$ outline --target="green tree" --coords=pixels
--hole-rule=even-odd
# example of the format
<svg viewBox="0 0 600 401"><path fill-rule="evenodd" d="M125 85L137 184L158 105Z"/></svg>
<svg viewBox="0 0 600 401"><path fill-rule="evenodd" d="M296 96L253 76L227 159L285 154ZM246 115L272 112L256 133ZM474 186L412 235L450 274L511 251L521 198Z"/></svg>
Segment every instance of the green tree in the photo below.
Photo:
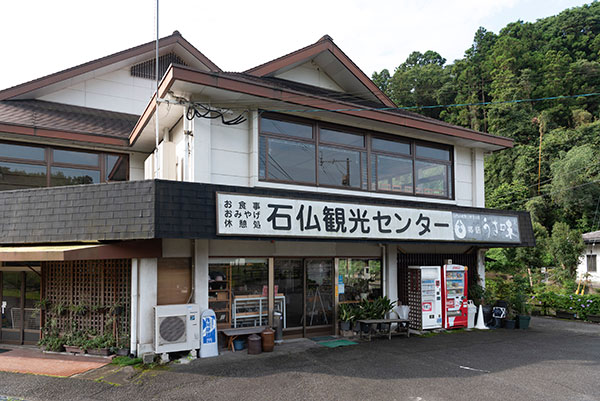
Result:
<svg viewBox="0 0 600 401"><path fill-rule="evenodd" d="M598 152L589 145L576 146L554 162L551 167L552 173L552 183L550 187L553 201L561 208L567 222L573 227L578 226L584 230L591 229L585 222L591 222L600 194L600 165Z"/></svg>
<svg viewBox="0 0 600 401"><path fill-rule="evenodd" d="M555 271L555 275L558 280L563 282L567 280L571 280L575 279L577 265L580 257L584 249L584 244L580 231L571 229L566 223L558 222L553 226L552 235L549 242L549 248L556 264Z"/></svg>

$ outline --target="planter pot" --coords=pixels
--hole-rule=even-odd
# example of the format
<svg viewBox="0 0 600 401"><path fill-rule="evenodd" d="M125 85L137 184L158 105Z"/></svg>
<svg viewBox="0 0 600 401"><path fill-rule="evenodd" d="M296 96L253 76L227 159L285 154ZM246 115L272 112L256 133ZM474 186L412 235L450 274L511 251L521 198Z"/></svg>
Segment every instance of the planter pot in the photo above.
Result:
<svg viewBox="0 0 600 401"><path fill-rule="evenodd" d="M351 326L351 323L348 321L341 321L340 324L340 329L343 331L349 331Z"/></svg>
<svg viewBox="0 0 600 401"><path fill-rule="evenodd" d="M111 354L110 349L106 348L99 348L97 349L88 349L87 352L88 354L93 355L107 356Z"/></svg>
<svg viewBox="0 0 600 401"><path fill-rule="evenodd" d="M353 331L358 333L359 331L360 333L361 326L362 325L358 322L355 322L353 326Z"/></svg>
<svg viewBox="0 0 600 401"><path fill-rule="evenodd" d="M118 350L117 348L116 355L119 356L128 356L130 353L130 348L119 348Z"/></svg>
<svg viewBox="0 0 600 401"><path fill-rule="evenodd" d="M490 326L492 323L492 306L488 305L483 305L482 308L484 323L488 326Z"/></svg>
<svg viewBox="0 0 600 401"><path fill-rule="evenodd" d="M244 349L245 347L245 340L243 339L237 339L233 341L235 351L240 351Z"/></svg>
<svg viewBox="0 0 600 401"><path fill-rule="evenodd" d="M514 320L505 320L504 325L505 328L508 329L515 329L516 321Z"/></svg>
<svg viewBox="0 0 600 401"><path fill-rule="evenodd" d="M588 315L586 319L592 322L600 323L600 315Z"/></svg>
<svg viewBox="0 0 600 401"><path fill-rule="evenodd" d="M85 349L84 351L82 348L74 346L70 346L66 345L64 347L66 352L78 354L82 354L85 353Z"/></svg>
<svg viewBox="0 0 600 401"><path fill-rule="evenodd" d="M380 330L386 332L389 330L389 325L391 324L387 323L382 323L380 326Z"/></svg>
<svg viewBox="0 0 600 401"><path fill-rule="evenodd" d="M361 323L360 325L363 333L367 334L369 333L371 328L371 324L367 323Z"/></svg>
<svg viewBox="0 0 600 401"><path fill-rule="evenodd" d="M575 319L575 314L572 312L570 312L559 310L556 311L556 316L557 318L570 319Z"/></svg>
<svg viewBox="0 0 600 401"><path fill-rule="evenodd" d="M530 322L531 317L526 315L519 315L518 318L519 324L519 328L522 329L528 329Z"/></svg>

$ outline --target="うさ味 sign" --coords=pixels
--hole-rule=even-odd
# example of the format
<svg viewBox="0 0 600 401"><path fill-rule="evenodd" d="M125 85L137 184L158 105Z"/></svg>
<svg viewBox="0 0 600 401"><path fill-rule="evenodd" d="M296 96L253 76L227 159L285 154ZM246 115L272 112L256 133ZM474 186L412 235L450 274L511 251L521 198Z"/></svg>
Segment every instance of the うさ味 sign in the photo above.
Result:
<svg viewBox="0 0 600 401"><path fill-rule="evenodd" d="M480 213L460 213L447 211L345 203L226 193L217 193L217 234L222 235L249 236L262 236L357 239L448 241L520 243L518 216L505 216Z"/></svg>

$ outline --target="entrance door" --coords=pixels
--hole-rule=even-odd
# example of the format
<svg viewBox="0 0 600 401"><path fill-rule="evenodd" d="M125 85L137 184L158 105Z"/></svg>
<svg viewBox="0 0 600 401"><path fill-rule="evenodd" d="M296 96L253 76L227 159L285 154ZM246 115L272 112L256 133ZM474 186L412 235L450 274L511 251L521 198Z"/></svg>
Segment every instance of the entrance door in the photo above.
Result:
<svg viewBox="0 0 600 401"><path fill-rule="evenodd" d="M32 271L0 271L0 299L2 322L0 329L0 341L7 343L22 344L34 344L38 342L40 337L40 311L36 308L36 304L40 299L40 277L39 273Z"/></svg>
<svg viewBox="0 0 600 401"><path fill-rule="evenodd" d="M334 326L333 317L334 304L333 293L333 280L334 264L333 259L287 259L275 258L274 263L274 283L278 294L282 294L285 298L285 332L287 336L315 336L332 334Z"/></svg>
<svg viewBox="0 0 600 401"><path fill-rule="evenodd" d="M312 336L320 334L332 334L334 326L334 311L333 282L334 264L332 259L305 259L305 299L304 306L305 310L304 329L304 336Z"/></svg>

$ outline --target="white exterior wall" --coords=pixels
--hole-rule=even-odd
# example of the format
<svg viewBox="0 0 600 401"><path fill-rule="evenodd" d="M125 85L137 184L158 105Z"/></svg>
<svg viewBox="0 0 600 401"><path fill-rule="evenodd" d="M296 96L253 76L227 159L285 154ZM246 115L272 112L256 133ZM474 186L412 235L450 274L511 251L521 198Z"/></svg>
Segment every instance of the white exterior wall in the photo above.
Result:
<svg viewBox="0 0 600 401"><path fill-rule="evenodd" d="M302 83L336 91L343 92L343 89L337 85L335 81L324 72L322 70L317 64L312 61L309 61L291 70L276 75L276 77Z"/></svg>
<svg viewBox="0 0 600 401"><path fill-rule="evenodd" d="M140 153L131 153L129 159L129 180L131 181L144 180L144 162L148 155Z"/></svg>
<svg viewBox="0 0 600 401"><path fill-rule="evenodd" d="M123 68L113 72L97 76L80 83L50 94L39 97L38 99L47 101L125 113L141 115L153 93L155 84L153 80L130 76L130 68Z"/></svg>
<svg viewBox="0 0 600 401"><path fill-rule="evenodd" d="M589 281L597 286L600 285L600 242L595 244L586 244L585 250L585 254L580 257L579 262L577 269L577 276L578 280L581 280L587 272L587 255L596 255L596 267L597 271L594 273L589 273Z"/></svg>
<svg viewBox="0 0 600 401"><path fill-rule="evenodd" d="M472 171L473 167L471 155L471 149L456 146L454 149L455 170L455 194L456 204L463 206L475 206L473 203L473 196L472 192L473 184L473 173Z"/></svg>

